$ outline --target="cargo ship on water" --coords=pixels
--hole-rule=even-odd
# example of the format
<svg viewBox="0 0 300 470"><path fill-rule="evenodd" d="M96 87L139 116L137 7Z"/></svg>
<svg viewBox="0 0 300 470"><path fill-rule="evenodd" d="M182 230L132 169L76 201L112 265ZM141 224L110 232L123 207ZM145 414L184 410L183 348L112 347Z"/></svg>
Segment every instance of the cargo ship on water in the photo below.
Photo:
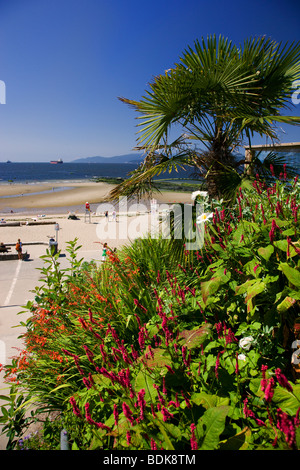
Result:
<svg viewBox="0 0 300 470"><path fill-rule="evenodd" d="M51 164L62 164L63 163L62 159L60 159L56 160L50 161Z"/></svg>

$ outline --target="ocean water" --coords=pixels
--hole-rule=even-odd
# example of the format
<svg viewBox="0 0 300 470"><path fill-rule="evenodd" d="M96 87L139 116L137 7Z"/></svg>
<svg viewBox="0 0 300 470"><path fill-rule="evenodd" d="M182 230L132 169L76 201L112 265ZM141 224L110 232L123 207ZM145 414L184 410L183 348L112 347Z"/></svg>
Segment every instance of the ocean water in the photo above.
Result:
<svg viewBox="0 0 300 470"><path fill-rule="evenodd" d="M12 182L17 183L60 182L67 182L89 180L99 177L127 177L129 173L137 168L137 164L125 163L73 163L54 164L46 163L2 163L0 165L0 184ZM190 178L191 170L186 171L182 170L178 172L166 173L160 176L163 178Z"/></svg>
<svg viewBox="0 0 300 470"><path fill-rule="evenodd" d="M32 162L24 163L8 163L0 162L0 184L11 183L9 182L20 183L57 182L67 182L89 180L99 177L127 177L129 173L137 168L137 164L126 163L65 163L61 164L39 163ZM159 179L172 178L176 178L193 179L191 169L187 167L186 171L182 170L169 172L160 175ZM287 162L300 174L300 152L290 152L286 154Z"/></svg>
<svg viewBox="0 0 300 470"><path fill-rule="evenodd" d="M45 163L0 163L0 183L9 183L7 182L22 183L55 182L86 180L90 180L96 177L125 177L128 173L136 168L136 164L120 164L72 163L55 164Z"/></svg>

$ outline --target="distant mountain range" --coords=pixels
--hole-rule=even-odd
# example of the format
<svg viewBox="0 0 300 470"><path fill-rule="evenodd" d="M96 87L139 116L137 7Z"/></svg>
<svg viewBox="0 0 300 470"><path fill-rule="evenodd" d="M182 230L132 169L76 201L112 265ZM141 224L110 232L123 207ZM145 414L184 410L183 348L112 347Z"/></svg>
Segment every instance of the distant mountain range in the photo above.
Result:
<svg viewBox="0 0 300 470"><path fill-rule="evenodd" d="M70 162L72 163L109 163L107 164L116 163L140 163L143 159L142 155L138 155L133 153L129 154L111 157L96 156L77 159Z"/></svg>

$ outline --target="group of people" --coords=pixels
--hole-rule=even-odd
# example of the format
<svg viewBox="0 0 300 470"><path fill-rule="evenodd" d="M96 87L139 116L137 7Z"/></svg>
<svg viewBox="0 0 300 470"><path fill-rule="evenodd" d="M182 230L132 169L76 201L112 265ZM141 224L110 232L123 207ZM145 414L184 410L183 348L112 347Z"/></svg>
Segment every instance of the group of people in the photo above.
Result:
<svg viewBox="0 0 300 470"><path fill-rule="evenodd" d="M16 244L15 248L18 254L18 258L21 260L23 259L22 248L22 243L20 239L19 238ZM8 252L8 248L6 246L2 241L0 244L0 253L6 253Z"/></svg>
<svg viewBox="0 0 300 470"><path fill-rule="evenodd" d="M23 258L22 247L22 243L20 239L18 239L15 248L18 254L18 257L21 261ZM102 261L106 261L107 253L109 249L107 243L97 242L100 243L103 245L103 246L101 258ZM2 241L0 244L0 253L4 253L8 252L8 248L6 246ZM114 247L113 252L116 252L116 248L115 249Z"/></svg>
<svg viewBox="0 0 300 470"><path fill-rule="evenodd" d="M89 216L91 212L91 208L89 202L86 202L85 205L85 214L89 214ZM109 213L106 209L106 211L104 211L104 215L106 220L109 220ZM115 222L116 218L116 212L117 211L113 210L111 216L112 214L112 218Z"/></svg>

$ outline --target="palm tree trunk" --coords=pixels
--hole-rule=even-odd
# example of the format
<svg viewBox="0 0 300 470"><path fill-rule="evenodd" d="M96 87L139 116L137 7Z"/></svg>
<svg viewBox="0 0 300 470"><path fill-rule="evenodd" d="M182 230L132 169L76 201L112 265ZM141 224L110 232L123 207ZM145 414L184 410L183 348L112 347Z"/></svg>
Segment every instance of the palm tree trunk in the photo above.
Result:
<svg viewBox="0 0 300 470"><path fill-rule="evenodd" d="M218 182L221 173L228 164L230 160L231 156L230 148L228 148L227 135L222 132L222 123L218 123L218 128L216 125L215 133L215 137L211 145L209 156L209 168L206 177L207 185L207 189L210 199L219 199L222 195L222 191Z"/></svg>

